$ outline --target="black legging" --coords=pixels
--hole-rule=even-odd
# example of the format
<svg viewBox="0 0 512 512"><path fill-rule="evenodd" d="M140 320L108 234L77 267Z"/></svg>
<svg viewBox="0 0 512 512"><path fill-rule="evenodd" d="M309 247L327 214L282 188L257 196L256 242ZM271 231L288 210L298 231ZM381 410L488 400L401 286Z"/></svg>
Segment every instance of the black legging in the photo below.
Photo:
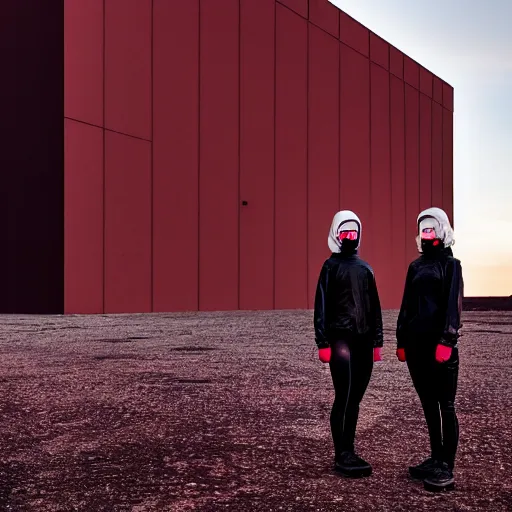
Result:
<svg viewBox="0 0 512 512"><path fill-rule="evenodd" d="M331 430L336 456L345 451L353 451L355 435L359 412L359 405L364 395L371 377L373 366L373 347L364 340L354 340L348 341L337 341L331 344L331 352L330 369L335 391L335 397L330 418Z"/></svg>
<svg viewBox="0 0 512 512"><path fill-rule="evenodd" d="M425 348L417 349L412 348L406 349L406 358L412 381L422 405L429 433L431 448L431 455L434 459L446 462L453 470L459 437L459 427L455 409L455 400L457 388L459 360L457 347L453 349L450 359L444 363L438 363L435 359L435 345L430 345Z"/></svg>

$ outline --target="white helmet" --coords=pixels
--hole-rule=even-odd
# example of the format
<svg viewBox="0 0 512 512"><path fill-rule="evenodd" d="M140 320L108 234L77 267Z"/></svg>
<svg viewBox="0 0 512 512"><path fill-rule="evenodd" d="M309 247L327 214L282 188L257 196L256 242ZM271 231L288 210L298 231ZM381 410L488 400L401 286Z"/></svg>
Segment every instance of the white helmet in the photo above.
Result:
<svg viewBox="0 0 512 512"><path fill-rule="evenodd" d="M416 238L417 245L419 252L422 252L421 243L421 234L424 228L429 228L434 229L436 238L442 241L445 248L453 246L455 242L454 237L454 233L447 215L444 210L436 207L432 207L425 210L420 213L417 218L418 234Z"/></svg>
<svg viewBox="0 0 512 512"><path fill-rule="evenodd" d="M328 239L328 245L331 252L336 253L341 252L342 243L340 239L340 232L345 231L357 231L357 243L356 248L358 248L360 244L362 228L360 219L358 217L355 213L349 210L343 210L335 214L330 229Z"/></svg>

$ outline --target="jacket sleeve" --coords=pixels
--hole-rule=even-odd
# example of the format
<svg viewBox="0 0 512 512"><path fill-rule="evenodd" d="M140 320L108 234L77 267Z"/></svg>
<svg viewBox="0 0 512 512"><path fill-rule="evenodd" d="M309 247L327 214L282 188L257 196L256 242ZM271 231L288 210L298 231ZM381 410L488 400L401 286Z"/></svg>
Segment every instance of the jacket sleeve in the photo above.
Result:
<svg viewBox="0 0 512 512"><path fill-rule="evenodd" d="M373 339L373 347L383 347L383 327L381 306L378 291L374 274L371 271L369 278L369 292L371 309L373 317L373 324L374 328Z"/></svg>
<svg viewBox="0 0 512 512"><path fill-rule="evenodd" d="M444 288L446 313L443 334L440 343L447 346L451 347L455 346L460 335L459 330L461 326L461 319L463 291L464 286L460 261L456 259L451 259L448 263L446 268Z"/></svg>
<svg viewBox="0 0 512 512"><path fill-rule="evenodd" d="M326 327L326 316L327 312L326 307L327 291L329 276L328 267L325 263L321 270L317 285L315 298L314 315L315 343L316 342L318 349L329 347L329 342L327 338Z"/></svg>
<svg viewBox="0 0 512 512"><path fill-rule="evenodd" d="M409 265L407 273L401 305L400 311L398 316L396 334L397 344L397 348L404 348L405 344L405 340L406 330L408 318L408 312L410 296L413 274L412 265Z"/></svg>

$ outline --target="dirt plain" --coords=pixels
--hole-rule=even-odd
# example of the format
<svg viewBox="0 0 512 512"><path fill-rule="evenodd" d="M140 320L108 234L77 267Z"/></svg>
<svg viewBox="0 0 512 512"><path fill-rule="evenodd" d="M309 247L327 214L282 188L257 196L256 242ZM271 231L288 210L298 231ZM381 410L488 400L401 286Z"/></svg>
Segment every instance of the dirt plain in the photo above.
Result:
<svg viewBox="0 0 512 512"><path fill-rule="evenodd" d="M396 361L394 339L395 311L385 312L384 361L375 365L371 383L363 401L356 440L359 454L373 464L373 476L364 480L347 480L332 473L332 449L328 421L333 393L328 367L318 361L314 344L311 311L288 311L61 317L0 316L0 511L58 512L231 510L242 511L512 511L512 312L465 312L463 334L460 343L461 366L457 404L461 435L456 470L456 490L450 493L431 494L407 477L407 465L419 462L428 454L428 439L421 410L405 365Z"/></svg>

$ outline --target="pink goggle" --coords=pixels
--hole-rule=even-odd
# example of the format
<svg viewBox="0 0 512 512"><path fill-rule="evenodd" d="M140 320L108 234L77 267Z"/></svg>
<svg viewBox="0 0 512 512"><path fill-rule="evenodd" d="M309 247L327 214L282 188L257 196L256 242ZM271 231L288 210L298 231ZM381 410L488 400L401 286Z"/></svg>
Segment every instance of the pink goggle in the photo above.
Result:
<svg viewBox="0 0 512 512"><path fill-rule="evenodd" d="M424 228L421 233L421 238L425 240L434 240L436 237L435 229L431 228Z"/></svg>
<svg viewBox="0 0 512 512"><path fill-rule="evenodd" d="M354 230L350 230L352 231L341 231L338 236L339 240L341 241L345 239L352 240L357 240L358 233Z"/></svg>

